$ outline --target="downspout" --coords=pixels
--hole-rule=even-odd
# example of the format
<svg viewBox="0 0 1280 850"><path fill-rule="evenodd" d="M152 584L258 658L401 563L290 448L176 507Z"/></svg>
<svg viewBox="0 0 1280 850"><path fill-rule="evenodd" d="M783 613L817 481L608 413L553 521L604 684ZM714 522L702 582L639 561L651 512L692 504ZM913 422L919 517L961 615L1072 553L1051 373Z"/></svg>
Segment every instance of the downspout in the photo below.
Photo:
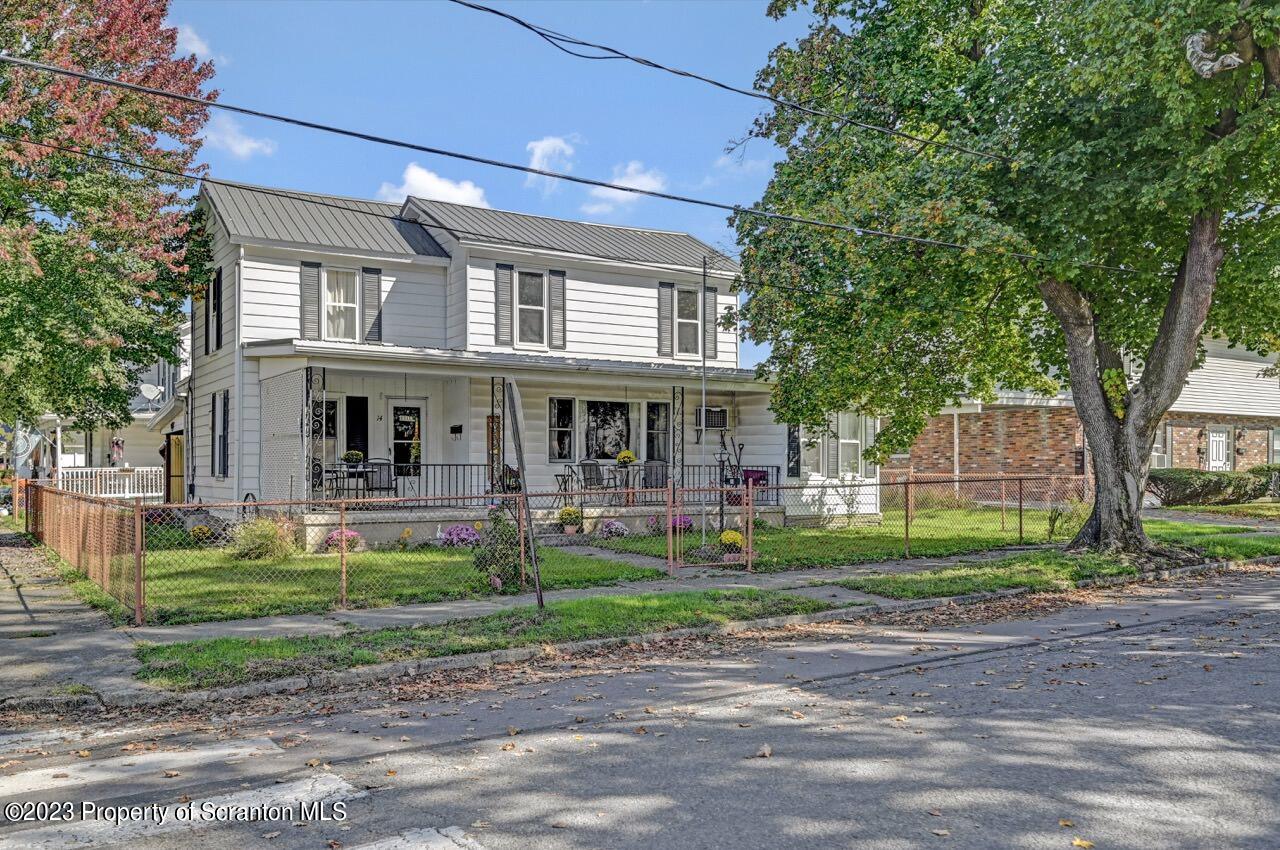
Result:
<svg viewBox="0 0 1280 850"><path fill-rule="evenodd" d="M232 501L239 501L243 496L242 482L244 437L243 426L244 421L243 410L244 393L243 388L243 343L242 334L243 300L242 296L241 273L244 254L244 246L240 245L234 276L236 320L234 324L235 342L235 363L234 390L236 410L236 435L235 448L236 454L235 477L235 486L232 493Z"/></svg>

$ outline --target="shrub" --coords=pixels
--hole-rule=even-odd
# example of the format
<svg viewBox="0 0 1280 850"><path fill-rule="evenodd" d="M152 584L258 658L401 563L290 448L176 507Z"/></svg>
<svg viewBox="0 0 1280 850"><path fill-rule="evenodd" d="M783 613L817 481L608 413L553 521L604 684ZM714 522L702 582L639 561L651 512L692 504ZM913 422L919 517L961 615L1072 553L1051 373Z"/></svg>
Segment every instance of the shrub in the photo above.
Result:
<svg viewBox="0 0 1280 850"><path fill-rule="evenodd" d="M1091 514L1092 507L1089 503L1076 499L1068 499L1066 502L1052 504L1047 513L1048 535L1049 541L1060 539L1070 540L1078 533Z"/></svg>
<svg viewBox="0 0 1280 850"><path fill-rule="evenodd" d="M485 576L493 589L500 590L509 587L514 588L517 584L520 572L520 530L501 507L490 508L488 522L475 551L473 563L476 569Z"/></svg>
<svg viewBox="0 0 1280 850"><path fill-rule="evenodd" d="M579 508L571 506L566 506L559 511L558 518L559 523L563 526L573 526L578 527L582 526L583 516L582 512Z"/></svg>
<svg viewBox="0 0 1280 850"><path fill-rule="evenodd" d="M363 544L363 540L358 532L351 529L334 529L326 535L322 545L325 551L336 552L341 551L343 538L345 538L346 552L356 551Z"/></svg>
<svg viewBox="0 0 1280 850"><path fill-rule="evenodd" d="M626 525L618 519L611 519L603 522L598 531L599 536L605 538L613 538L624 537L628 535L629 531Z"/></svg>
<svg viewBox="0 0 1280 850"><path fill-rule="evenodd" d="M637 458L636 454L632 451L628 449L624 449L617 455L616 460L618 464L625 466L630 464L636 462Z"/></svg>
<svg viewBox="0 0 1280 850"><path fill-rule="evenodd" d="M1189 469L1167 468L1151 470L1148 482L1148 490L1158 497L1164 505L1200 505L1229 504L1252 501L1264 495L1268 488L1269 480L1260 476L1242 472L1213 472Z"/></svg>
<svg viewBox="0 0 1280 850"><path fill-rule="evenodd" d="M456 524L449 527L439 534L439 541L441 546L452 548L470 548L480 544L482 538L480 533L469 525L461 524Z"/></svg>
<svg viewBox="0 0 1280 850"><path fill-rule="evenodd" d="M214 535L209 526L201 524L193 527L190 531L190 537L197 543L203 543L208 541Z"/></svg>
<svg viewBox="0 0 1280 850"><path fill-rule="evenodd" d="M361 463L364 459L364 454L358 450L348 450L342 454L341 459L343 462L353 464Z"/></svg>
<svg viewBox="0 0 1280 850"><path fill-rule="evenodd" d="M687 531L691 530L693 526L693 522L692 517L685 515L677 515L672 517L672 528L676 530Z"/></svg>
<svg viewBox="0 0 1280 850"><path fill-rule="evenodd" d="M1249 469L1248 473L1265 481L1267 485L1266 494L1273 497L1280 496L1280 464L1273 463L1271 464L1263 464L1255 466Z"/></svg>
<svg viewBox="0 0 1280 850"><path fill-rule="evenodd" d="M736 530L729 529L722 532L719 536L720 545L728 552L740 552L745 541L742 535Z"/></svg>
<svg viewBox="0 0 1280 850"><path fill-rule="evenodd" d="M287 520L262 517L242 524L235 529L227 553L231 559L242 561L277 561L284 560L297 553L296 526Z"/></svg>

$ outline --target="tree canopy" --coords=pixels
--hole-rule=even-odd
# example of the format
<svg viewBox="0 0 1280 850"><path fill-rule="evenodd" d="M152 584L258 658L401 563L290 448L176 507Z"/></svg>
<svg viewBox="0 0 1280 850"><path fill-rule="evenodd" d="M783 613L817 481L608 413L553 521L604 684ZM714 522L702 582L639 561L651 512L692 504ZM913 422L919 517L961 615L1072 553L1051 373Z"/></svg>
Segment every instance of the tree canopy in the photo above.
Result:
<svg viewBox="0 0 1280 850"><path fill-rule="evenodd" d="M142 370L160 358L173 359L186 300L202 284L208 259L193 206L183 193L192 184L135 165L183 172L193 169L207 110L201 106L114 89L4 64L0 69L0 165L0 421L29 420L47 411L75 418L84 425L127 422L130 397ZM199 97L214 97L203 88L214 70L211 63L175 55L176 29L164 25L167 0L8 0L0 17L0 50L12 55ZM120 159L131 166L118 166L13 138Z"/></svg>
<svg viewBox="0 0 1280 850"><path fill-rule="evenodd" d="M818 116L780 105L758 118L751 134L774 141L785 151L759 207L965 246L949 249L736 215L747 297L738 317L747 336L772 347L761 369L778 380L773 407L786 420L822 428L830 412L855 406L889 419L874 451L905 450L931 414L963 397L990 398L997 386L1050 393L1077 379L1105 393L1117 421L1142 394L1119 371L1123 358L1142 367L1153 353L1181 385L1177 354L1156 345L1185 296L1180 284L1199 227L1211 261L1221 252L1221 273L1204 285L1213 304L1199 327L1188 309L1192 360L1201 332L1265 353L1280 349L1280 5L1196 0L1181 4L1136 0L1055 2L959 0L815 0L814 21L804 39L775 49L756 83L763 92L831 114ZM1083 328L1093 360L1071 358L1064 328ZM1079 304L1083 324L1065 321L1052 302ZM774 0L769 13L780 18L801 6L798 0ZM853 122L883 126L931 143L870 131Z"/></svg>

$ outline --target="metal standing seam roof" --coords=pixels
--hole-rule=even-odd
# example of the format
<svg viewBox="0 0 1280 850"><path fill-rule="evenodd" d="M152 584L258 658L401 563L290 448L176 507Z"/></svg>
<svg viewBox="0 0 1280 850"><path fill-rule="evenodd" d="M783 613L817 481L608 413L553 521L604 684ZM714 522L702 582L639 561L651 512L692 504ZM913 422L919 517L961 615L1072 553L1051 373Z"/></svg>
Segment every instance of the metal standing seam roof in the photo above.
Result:
<svg viewBox="0 0 1280 850"><path fill-rule="evenodd" d="M698 268L706 257L720 270L737 272L739 267L719 251L690 235L683 233L581 222L410 197L407 202L407 214L418 212L422 220L435 223L462 241L489 241L523 247L548 249L581 255Z"/></svg>
<svg viewBox="0 0 1280 850"><path fill-rule="evenodd" d="M329 195L221 182L203 182L202 190L224 223L233 239L262 239L363 251L445 258L450 256L420 224L392 219L400 214L402 205Z"/></svg>

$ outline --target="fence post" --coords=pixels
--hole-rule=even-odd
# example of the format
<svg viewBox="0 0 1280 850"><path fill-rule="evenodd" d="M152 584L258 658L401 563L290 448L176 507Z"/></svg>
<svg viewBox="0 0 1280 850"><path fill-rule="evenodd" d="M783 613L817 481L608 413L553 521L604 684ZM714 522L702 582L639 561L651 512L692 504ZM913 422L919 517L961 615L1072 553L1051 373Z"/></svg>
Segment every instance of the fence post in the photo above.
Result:
<svg viewBox="0 0 1280 850"><path fill-rule="evenodd" d="M674 500L675 480L669 480L665 495L666 509L667 566L669 575L673 577L677 574L674 555L675 550L673 537L674 533L673 527L674 521Z"/></svg>
<svg viewBox="0 0 1280 850"><path fill-rule="evenodd" d="M520 576L520 581L522 588L526 582L526 536L525 519L527 507L525 502L526 496L522 492L517 498L517 516L520 541L519 546Z"/></svg>
<svg viewBox="0 0 1280 850"><path fill-rule="evenodd" d="M912 511L912 480L909 472L904 485L904 557L910 558L910 530Z"/></svg>
<svg viewBox="0 0 1280 850"><path fill-rule="evenodd" d="M144 568L144 528L142 508L142 498L139 496L134 499L133 521L134 525L134 615L135 625L140 626L145 623L145 584L143 572Z"/></svg>
<svg viewBox="0 0 1280 850"><path fill-rule="evenodd" d="M1020 546L1024 541L1024 500L1023 487L1024 479L1019 476L1018 481L1018 540Z"/></svg>
<svg viewBox="0 0 1280 850"><path fill-rule="evenodd" d="M754 508L755 496L754 481L749 477L746 482L746 516L744 526L745 536L744 543L746 568L747 572L753 572L753 546L754 524Z"/></svg>
<svg viewBox="0 0 1280 850"><path fill-rule="evenodd" d="M1001 529L1002 532L1006 530L1006 504L1007 500L1006 493L1006 484L1003 469L997 473L1000 483L1000 497Z"/></svg>
<svg viewBox="0 0 1280 850"><path fill-rule="evenodd" d="M339 500L339 530L340 552L340 607L346 608L348 603L348 579L346 505L346 500Z"/></svg>

